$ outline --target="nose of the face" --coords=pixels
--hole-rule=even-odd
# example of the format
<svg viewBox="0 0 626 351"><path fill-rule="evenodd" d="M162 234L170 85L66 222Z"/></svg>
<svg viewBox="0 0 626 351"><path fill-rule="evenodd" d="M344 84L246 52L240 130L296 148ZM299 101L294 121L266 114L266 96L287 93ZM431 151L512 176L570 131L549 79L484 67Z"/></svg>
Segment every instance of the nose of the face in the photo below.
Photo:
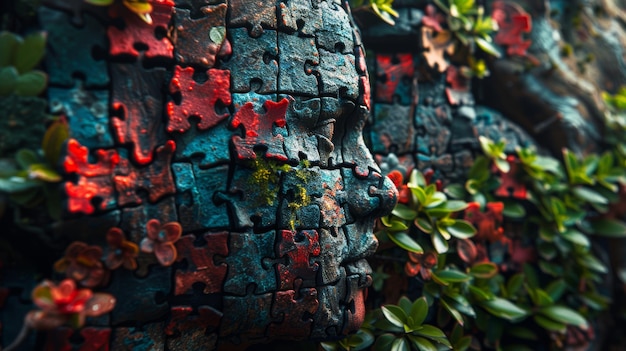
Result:
<svg viewBox="0 0 626 351"><path fill-rule="evenodd" d="M358 218L369 217L379 217L384 216L390 213L396 204L398 199L398 192L392 181L388 177L382 176L379 172L371 170L367 177L363 178L358 177L351 173L347 176L343 176L347 192L347 202L349 209L351 215Z"/></svg>

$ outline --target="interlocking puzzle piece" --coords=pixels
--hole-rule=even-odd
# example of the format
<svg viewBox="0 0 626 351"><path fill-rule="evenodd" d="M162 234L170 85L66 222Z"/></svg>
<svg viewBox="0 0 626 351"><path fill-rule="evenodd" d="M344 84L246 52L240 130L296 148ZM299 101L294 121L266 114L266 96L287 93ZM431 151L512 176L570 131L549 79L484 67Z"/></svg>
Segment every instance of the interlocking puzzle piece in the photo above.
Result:
<svg viewBox="0 0 626 351"><path fill-rule="evenodd" d="M231 58L222 65L232 72L232 92L248 92L252 90L252 86L256 86L256 93L273 93L277 91L278 69L278 56L277 35L277 31L266 31L257 37L250 37L246 28L235 28L229 29L233 51Z"/></svg>
<svg viewBox="0 0 626 351"><path fill-rule="evenodd" d="M222 313L209 306L199 306L197 310L197 314L193 315L193 308L189 306L178 306L172 307L170 320L164 331L167 336L167 347L171 350L193 350L197 349L208 350L214 350L217 340L217 333L207 333L207 329L211 329L215 330L218 326L222 317Z"/></svg>
<svg viewBox="0 0 626 351"><path fill-rule="evenodd" d="M193 230L213 228L224 228L229 226L229 219L226 206L220 206L216 205L213 199L213 191L226 191L226 185L228 181L228 166L223 166L210 168L205 170L195 167L191 164L187 163L173 163L172 169L176 183L176 199L178 210L178 215L179 221L185 230L189 231ZM203 190L211 188L211 192Z"/></svg>
<svg viewBox="0 0 626 351"><path fill-rule="evenodd" d="M344 300L346 291L345 280L345 272L342 267L341 276L338 283L334 285L328 285L317 288L319 304L313 318L313 323L311 331L311 339L327 339L341 336L341 332L344 324L344 306L339 303Z"/></svg>
<svg viewBox="0 0 626 351"><path fill-rule="evenodd" d="M319 228L321 217L320 207L316 202L321 198L324 192L320 185L323 183L317 166L310 166L305 168L305 165L301 165L285 173L281 182L280 191L281 205L279 211L280 214L278 228L305 229L314 229Z"/></svg>
<svg viewBox="0 0 626 351"><path fill-rule="evenodd" d="M322 29L322 16L318 5L316 6L319 0L288 0L286 1L281 1L279 5L279 12L278 25L280 29L285 29L289 32L295 32L297 31L304 36L313 36Z"/></svg>
<svg viewBox="0 0 626 351"><path fill-rule="evenodd" d="M318 80L312 72L315 67L319 65L320 57L315 42L314 38L301 37L280 32L278 34L279 59L278 90L280 93L296 95L304 95L313 97L319 95Z"/></svg>
<svg viewBox="0 0 626 351"><path fill-rule="evenodd" d="M224 282L223 293L245 296L249 285L255 285L254 294L261 294L276 290L277 286L276 274L273 267L266 267L262 260L267 259L275 258L274 248L275 246L275 231L257 234L231 233L229 243L229 253L224 260L228 266L228 271L225 283ZM226 307L223 314L228 315Z"/></svg>
<svg viewBox="0 0 626 351"><path fill-rule="evenodd" d="M350 25L350 21L347 12L341 7L322 0L319 5L321 9L322 17L322 27L316 33L316 40L318 47L331 52L344 53L354 53L354 47L353 31Z"/></svg>
<svg viewBox="0 0 626 351"><path fill-rule="evenodd" d="M280 134L274 135L274 126L280 128L284 128L286 124L286 114L289 104L289 99L283 98L280 102L274 102L269 100L264 102L265 113L261 115L254 111L254 104L250 102L242 106L234 115L231 124L235 128L243 127L245 133L245 137L234 135L232 139L236 150L237 156L240 160L251 159L256 159L255 147L262 146L266 148L265 157L282 161L288 160L283 149L284 139Z"/></svg>
<svg viewBox="0 0 626 351"><path fill-rule="evenodd" d="M376 70L377 74L376 85L376 102L393 103L397 98L401 104L406 105L411 103L410 98L412 91L412 79L415 73L414 63L412 54L376 54Z"/></svg>
<svg viewBox="0 0 626 351"><path fill-rule="evenodd" d="M174 159L177 161L185 161L192 160L194 164L204 169L214 167L215 165L228 163L230 160L230 155L229 150L232 133L227 127L228 121L223 121L215 127L205 130L199 130L192 126L189 132L174 135L177 147Z"/></svg>
<svg viewBox="0 0 626 351"><path fill-rule="evenodd" d="M372 143L372 152L386 154L390 153L403 154L414 151L414 142L416 131L413 126L411 113L415 110L410 106L391 104L377 103L374 105L373 122L370 127L370 132Z"/></svg>
<svg viewBox="0 0 626 351"><path fill-rule="evenodd" d="M450 86L446 88L446 95L449 103L453 106L463 105L464 106L474 106L474 101L473 94L471 93L468 79L462 76L460 72L456 67L452 65L448 67L446 74L446 81Z"/></svg>
<svg viewBox="0 0 626 351"><path fill-rule="evenodd" d="M314 257L318 257L320 254L319 236L316 230L303 230L298 232L290 230L279 231L279 241L277 249L277 257L287 257L287 264L278 263L276 267L280 284L279 290L291 290L297 288L294 284L297 279L301 279L302 287L312 287L316 286L316 278L319 267L319 263L314 261Z"/></svg>
<svg viewBox="0 0 626 351"><path fill-rule="evenodd" d="M341 168L344 188L349 190L349 196L345 197L349 215L355 218L362 218L375 217L386 208L392 209L397 199L397 192L394 187L387 178L382 176L378 171L371 171L365 179L349 168ZM361 239L366 240L368 235L360 235Z"/></svg>
<svg viewBox="0 0 626 351"><path fill-rule="evenodd" d="M87 13L94 15L99 20L105 20L108 18L107 13L107 8L102 6L98 6L82 0L43 0L41 4L52 8L64 11L72 14L71 22L77 26L81 26L85 25L85 21L84 14Z"/></svg>
<svg viewBox="0 0 626 351"><path fill-rule="evenodd" d="M203 16L197 19L191 18L191 11L185 9L175 8L173 15L174 25L175 31L173 35L174 39L176 60L179 64L190 65L196 65L208 68L213 67L216 61L216 57L220 50L226 39L226 31L225 27L227 6L226 4L220 4L213 6L205 6L201 9ZM199 36L198 33L205 33Z"/></svg>
<svg viewBox="0 0 626 351"><path fill-rule="evenodd" d="M144 324L140 327L116 327L114 330L113 337L111 340L111 350L128 351L138 350L155 351L165 351L165 335L163 332L164 326L164 322L157 322L155 323Z"/></svg>
<svg viewBox="0 0 626 351"><path fill-rule="evenodd" d="M122 144L132 144L132 160L141 165L146 165L152 162L154 149L166 141L166 136L164 132L164 124L161 118L163 110L162 92L165 70L161 68L148 70L143 69L140 62L128 64L115 63L111 64L112 77L114 84L112 91L112 106L119 116L110 118L117 140Z"/></svg>
<svg viewBox="0 0 626 351"><path fill-rule="evenodd" d="M317 297L317 291L313 288L307 289L300 289L298 298L296 300L296 291L293 290L276 292L274 302L271 313L274 318L282 318L281 322L269 324L268 335L282 338L293 339L301 339L309 336L311 332L312 320L310 317L317 311L319 304Z"/></svg>
<svg viewBox="0 0 626 351"><path fill-rule="evenodd" d="M107 33L109 38L110 46L109 52L111 56L129 56L136 58L140 55L135 46L143 46L145 49L143 56L144 59L173 59L173 46L167 35L163 35L167 32L174 4L171 0L156 0L152 2L152 11L150 15L152 19L152 23L148 23L141 18L124 7L117 8L122 14L125 26L121 29L115 26L109 26Z"/></svg>
<svg viewBox="0 0 626 351"><path fill-rule="evenodd" d="M219 333L220 337L225 337L232 336L236 337L242 334L249 338L258 338L264 336L269 322L273 320L271 313L273 293L267 293L265 294L249 294L243 297L229 296L224 296L223 301L223 315Z"/></svg>
<svg viewBox="0 0 626 351"><path fill-rule="evenodd" d="M83 146L75 139L69 139L67 143L67 149L64 161L64 169L66 173L75 173L81 176L87 177L110 176L113 172L120 160L118 153L114 150L109 150L99 149L95 150L95 155L98 161L95 163L89 163L89 150L87 147Z"/></svg>
<svg viewBox="0 0 626 351"><path fill-rule="evenodd" d="M530 40L524 40L523 33L529 33L532 28L531 16L522 9L519 5L502 1L495 1L492 5L492 17L498 24L498 30L494 39L495 43L507 46L507 55L512 56L527 56L526 51L532 43Z"/></svg>
<svg viewBox="0 0 626 351"><path fill-rule="evenodd" d="M176 243L176 247L178 255L177 261L187 260L187 265L185 269L178 268L175 272L175 286L174 295L179 295L188 293L192 291L192 284L201 283L205 286L203 292L206 294L217 293L221 291L227 270L226 264L222 263L216 264L214 256L217 255L224 256L228 256L228 232L220 232L218 233L208 233L203 235L207 245L201 247L197 247L193 244L196 238L193 234L183 236Z"/></svg>
<svg viewBox="0 0 626 351"><path fill-rule="evenodd" d="M279 189L278 181L281 179L277 171L271 170L271 165L262 160L257 163L257 168L253 169L246 167L237 166L234 171L230 186L227 192L217 192L216 195L219 200L218 204L225 202L230 210L231 216L230 226L236 230L243 230L253 228L256 230L264 230L275 226L279 201L278 202L275 196Z"/></svg>
<svg viewBox="0 0 626 351"><path fill-rule="evenodd" d="M219 102L227 106L231 104L230 85L230 72L226 70L211 69L207 70L208 80L200 85L193 78L195 70L191 67L183 68L176 66L169 88L171 94L181 94L181 103L177 104L171 101L167 105L167 109L169 121L167 128L168 132L177 132L182 133L188 130L190 126L188 118L194 116L199 118L198 128L202 130L215 126L221 121L228 117L228 113L218 114L216 106Z"/></svg>
<svg viewBox="0 0 626 351"><path fill-rule="evenodd" d="M345 258L347 253L345 249L347 248L346 236L343 232L343 230L339 230L339 233L334 232L330 229L320 228L318 231L320 236L319 241L321 252L320 256L318 257L320 265L320 275L322 285L335 284L340 279L343 269L341 265Z"/></svg>
<svg viewBox="0 0 626 351"><path fill-rule="evenodd" d="M111 272L111 282L106 291L116 297L116 304L111 313L111 324L116 325L130 321L134 321L139 324L153 321L163 317L169 312L170 308L168 303L165 297L172 291L172 267L166 267L156 264L150 267L150 274L147 274L145 278L138 279L133 272L125 269L119 269Z"/></svg>
<svg viewBox="0 0 626 351"><path fill-rule="evenodd" d="M363 136L363 128L370 114L369 110L364 105L358 105L350 115L343 117L348 120L343 126L347 129L342 130L336 129L336 133L343 135L340 153L340 155L334 154L338 156L336 162L352 168L356 174L362 177L367 177L370 171L379 168L371 157L370 151L362 140Z"/></svg>
<svg viewBox="0 0 626 351"><path fill-rule="evenodd" d="M318 124L321 108L321 101L319 98L309 99L298 97L289 97L291 100L286 115L286 126L288 134L284 141L286 154L290 161L295 161L299 162L305 159L314 164L320 162L320 153L318 145L318 138L322 137L325 138L332 137L330 129L334 126L328 123L324 123Z"/></svg>
<svg viewBox="0 0 626 351"><path fill-rule="evenodd" d="M323 182L322 180L323 193L321 197L314 200L320 208L321 214L321 227L328 228L338 228L346 223L346 215L342 206L341 205L345 198L343 182L340 170L321 170Z"/></svg>
<svg viewBox="0 0 626 351"><path fill-rule="evenodd" d="M94 58L94 52L106 53L106 36L105 27L93 17L85 14L87 20L82 27L76 27L70 23L70 16L63 12L40 6L38 18L47 35L46 43L48 48L46 51L45 64L48 75L48 84L69 87L73 86L77 78L82 78L86 87L103 87L109 84L109 79L106 61Z"/></svg>
<svg viewBox="0 0 626 351"><path fill-rule="evenodd" d="M494 193L496 196L507 197L512 197L518 199L528 199L528 193L525 184L519 179L521 172L520 161L516 157L511 155L506 159L510 166L510 170L506 173L496 170L500 178L500 184Z"/></svg>
<svg viewBox="0 0 626 351"><path fill-rule="evenodd" d="M71 137L86 147L92 149L113 147L114 144L112 135L109 130L108 108L109 96L108 90L87 90L80 84L71 89L48 87L47 91L51 109L54 114L61 114L65 116L68 122Z"/></svg>
<svg viewBox="0 0 626 351"><path fill-rule="evenodd" d="M454 42L452 39L452 34L448 31L439 32L437 35L435 29L423 25L421 30L422 34L422 46L426 51L422 54L426 60L427 65L431 68L439 72L443 72L448 68L449 63L445 56L446 54L451 55L454 51Z"/></svg>
<svg viewBox="0 0 626 351"><path fill-rule="evenodd" d="M230 21L229 26L236 27L247 27L252 35L256 37L260 35L264 32L264 29L276 29L277 20L276 17L276 6L274 1L266 2L256 2L253 7L248 0L229 0L230 14Z"/></svg>
<svg viewBox="0 0 626 351"><path fill-rule="evenodd" d="M329 52L323 49L319 49L320 57L320 65L313 69L319 73L321 80L320 94L347 98L353 101L357 101L359 94L359 89L358 82L355 82L354 77L358 76L356 72L356 62L353 54L345 54Z"/></svg>
<svg viewBox="0 0 626 351"><path fill-rule="evenodd" d="M365 318L365 306L364 302L365 298L365 291L363 287L359 282L360 278L359 276L348 276L346 280L347 287L345 315L345 322L343 328L343 334L348 334L359 330Z"/></svg>
<svg viewBox="0 0 626 351"><path fill-rule="evenodd" d="M118 203L122 206L133 203L138 204L144 202L138 193L141 191L147 192L149 201L153 203L166 195L175 193L175 188L170 166L172 157L176 148L176 144L172 140L168 140L165 144L156 148L154 159L149 165L142 167L136 167L130 163L127 159L122 159L114 177L115 188L118 193Z"/></svg>

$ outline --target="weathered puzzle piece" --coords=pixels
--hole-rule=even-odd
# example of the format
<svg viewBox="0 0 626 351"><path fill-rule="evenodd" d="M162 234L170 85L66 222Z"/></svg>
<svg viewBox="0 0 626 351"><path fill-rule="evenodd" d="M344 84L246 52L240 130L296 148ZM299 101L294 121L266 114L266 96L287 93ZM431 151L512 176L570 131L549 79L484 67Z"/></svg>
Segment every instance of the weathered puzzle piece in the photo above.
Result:
<svg viewBox="0 0 626 351"><path fill-rule="evenodd" d="M112 135L109 129L109 117L108 112L109 94L109 90L85 90L81 83L75 87L70 89L49 87L47 91L51 109L53 113L65 115L69 125L70 137L76 140L82 145L90 149L105 148L113 147L114 144Z"/></svg>
<svg viewBox="0 0 626 351"><path fill-rule="evenodd" d="M188 293L192 291L192 285L196 283L201 283L205 286L203 292L206 294L217 293L221 291L227 270L226 264L222 263L216 264L214 256L217 255L224 256L228 256L228 232L221 232L217 233L208 233L204 235L206 241L206 245L201 247L197 247L193 244L196 238L193 234L183 236L176 243L176 247L178 255L177 261L187 260L187 265L185 269L178 268L175 272L175 286L174 295L179 295Z"/></svg>
<svg viewBox="0 0 626 351"><path fill-rule="evenodd" d="M326 339L340 336L344 323L344 306L340 305L339 301L345 299L346 288L345 284L337 283L339 284L322 286L317 289L319 305L317 310L314 315L313 320L314 320L311 331L311 338L318 339ZM340 282L345 281L345 271L342 271L342 276Z"/></svg>
<svg viewBox="0 0 626 351"><path fill-rule="evenodd" d="M322 15L322 26L316 34L317 46L331 52L344 53L348 53L352 54L354 50L354 44L353 33L348 16L345 10L341 7L323 0L320 4Z"/></svg>
<svg viewBox="0 0 626 351"><path fill-rule="evenodd" d="M132 160L141 165L146 165L152 162L154 149L166 141L166 136L164 132L164 124L161 118L163 110L162 91L164 81L165 69L144 70L140 62L130 64L112 63L111 69L114 86L112 90L112 106L118 117L112 117L111 121L117 140L122 144L132 144Z"/></svg>
<svg viewBox="0 0 626 351"><path fill-rule="evenodd" d="M330 52L320 48L319 50L320 60L320 65L311 69L321 76L321 85L318 93L327 96L333 96L347 98L352 101L356 102L359 96L359 89L358 85L354 84L353 77L357 76L356 69L356 62L353 54L343 54Z"/></svg>
<svg viewBox="0 0 626 351"><path fill-rule="evenodd" d="M301 37L280 32L278 34L279 60L278 91L281 93L295 95L304 95L313 97L319 94L317 78L312 73L313 68L319 65L320 57L315 42L314 38Z"/></svg>
<svg viewBox="0 0 626 351"><path fill-rule="evenodd" d="M215 330L219 324L223 314L209 306L199 306L197 309L197 314L193 314L193 308L189 306L176 306L171 308L171 317L164 331L167 336L167 347L171 350L192 350L196 349L207 350L214 350L217 340L217 333L207 333L207 329L211 329Z"/></svg>
<svg viewBox="0 0 626 351"><path fill-rule="evenodd" d="M271 309L273 297L272 293L264 294L251 294L242 297L230 296L224 296L223 301L223 315L219 333L221 337L236 336L240 334L244 334L250 338L256 338L265 336L267 326L269 321L273 320L271 313Z"/></svg>
<svg viewBox="0 0 626 351"><path fill-rule="evenodd" d="M397 54L393 55L387 54L376 54L376 71L377 73L375 97L377 102L392 103L398 98L401 104L406 105L410 104L412 81L415 72L413 58L413 54Z"/></svg>
<svg viewBox="0 0 626 351"><path fill-rule="evenodd" d="M281 322L270 324L268 331L269 337L278 336L281 338L287 338L300 339L308 337L311 333L312 319L308 316L312 316L317 311L319 304L317 297L317 291L313 288L307 289L300 289L298 298L296 299L296 291L292 290L286 291L279 291L275 293L275 297L271 312L273 317L278 318L282 318Z"/></svg>
<svg viewBox="0 0 626 351"><path fill-rule="evenodd" d="M374 121L370 127L370 133L372 141L372 152L386 154L392 152L398 154L402 154L414 151L414 143L416 131L413 125L412 116L413 107L395 104L375 103L374 108Z"/></svg>
<svg viewBox="0 0 626 351"><path fill-rule="evenodd" d="M305 159L312 163L320 163L320 154L318 144L318 137L328 138L333 133L330 130L333 126L328 123L318 123L320 115L321 105L321 101L319 98L311 99L289 97L291 100L286 115L286 126L289 137L285 139L285 151L290 161L304 161Z"/></svg>
<svg viewBox="0 0 626 351"><path fill-rule="evenodd" d="M246 28L233 28L229 30L232 42L233 53L230 59L222 65L231 72L232 78L232 91L242 93L251 91L253 85L257 85L256 93L272 93L277 91L278 67L277 58L278 58L277 35L276 31L266 31L257 38L250 37Z"/></svg>
<svg viewBox="0 0 626 351"><path fill-rule="evenodd" d="M261 115L255 112L253 103L247 103L240 108L235 114L231 123L232 127L236 128L243 127L245 133L243 138L235 134L232 138L239 160L251 159L255 159L256 155L254 148L258 146L264 146L266 149L265 155L269 158L284 161L288 160L283 149L284 139L280 134L274 136L274 125L279 128L284 128L286 123L286 112L289 104L289 100L285 98L278 102L274 102L269 100L264 102L265 113Z"/></svg>
<svg viewBox="0 0 626 351"><path fill-rule="evenodd" d="M85 21L84 14L87 13L94 15L98 20L105 20L108 18L107 13L107 8L102 6L98 6L82 0L42 0L41 4L52 8L64 11L72 14L71 21L73 25L80 26L85 25Z"/></svg>
<svg viewBox="0 0 626 351"><path fill-rule="evenodd" d="M277 249L277 257L287 257L287 264L277 263L277 273L280 283L279 290L291 290L297 287L293 284L297 279L301 279L302 287L312 287L316 286L316 278L319 267L319 262L314 262L314 258L320 256L320 251L319 236L316 230L304 230L300 231L282 230L279 233L279 241Z"/></svg>
<svg viewBox="0 0 626 351"><path fill-rule="evenodd" d="M125 26L121 29L115 26L109 26L108 33L110 44L110 48L109 52L111 56L130 56L134 58L138 57L139 53L135 46L141 46L144 52L143 59L173 59L173 46L166 34L167 32L174 4L171 0L156 0L152 2L152 11L150 15L152 19L152 24L148 23L132 12L124 7L118 8L122 14Z"/></svg>
<svg viewBox="0 0 626 351"><path fill-rule="evenodd" d="M303 36L311 37L313 36L322 29L322 16L318 5L316 6L319 0L288 0L286 1L281 1L279 5L279 14L278 23L279 29L283 29L289 32L298 32Z"/></svg>
<svg viewBox="0 0 626 351"><path fill-rule="evenodd" d="M105 27L92 16L85 14L86 20L83 26L77 27L70 23L70 16L63 12L44 7L38 9L40 22L47 35L46 41L47 47L45 61L46 69L50 85L56 85L66 87L73 87L76 79L82 79L86 88L103 87L109 84L109 79L106 61L94 58L94 52L101 52L103 57L107 49Z"/></svg>
<svg viewBox="0 0 626 351"><path fill-rule="evenodd" d="M47 332L44 348L45 351L69 351L73 350L82 351L109 351L109 342L111 335L111 328L100 328L86 327L81 329L79 333L81 341L78 345L74 342L75 338L75 331L70 328L64 327L60 327Z"/></svg>
<svg viewBox="0 0 626 351"><path fill-rule="evenodd" d="M249 0L229 0L230 12L230 20L229 25L235 27L248 27L252 35L256 37L262 34L265 28L268 29L276 29L276 5L271 5L274 1L266 2L259 2L255 3L255 6L251 6Z"/></svg>
<svg viewBox="0 0 626 351"><path fill-rule="evenodd" d="M224 260L229 267L225 283L224 282L223 293L244 296L247 294L249 284L255 286L254 293L261 294L276 290L276 275L273 267L264 267L263 259L271 258L275 258L274 248L275 242L275 232L271 231L266 233L252 233L248 234L242 233L231 233L229 243L229 253ZM224 308L224 314L229 315L228 311Z"/></svg>
<svg viewBox="0 0 626 351"><path fill-rule="evenodd" d="M165 351L165 334L163 333L165 321L145 324L140 327L116 327L114 330L113 337L111 341L111 350L129 351L140 350L161 351Z"/></svg>
<svg viewBox="0 0 626 351"><path fill-rule="evenodd" d="M215 126L221 121L228 117L228 113L218 114L215 105L219 102L226 106L231 105L230 84L230 72L226 70L211 69L207 70L208 80L200 85L193 79L194 71L192 67L183 68L179 66L176 66L169 88L171 94L181 94L181 100L180 104L170 101L167 105L167 109L169 121L167 128L169 132L177 132L182 133L188 130L190 126L188 118L194 116L199 118L198 128L202 130Z"/></svg>
<svg viewBox="0 0 626 351"><path fill-rule="evenodd" d="M149 201L153 203L168 194L174 194L176 190L172 176L170 167L172 158L176 147L174 141L168 140L165 144L157 148L154 159L149 165L142 167L136 167L126 159L122 159L114 177L115 187L118 193L118 203L122 206L129 204L139 204L143 202L142 198L139 195L139 191L147 192Z"/></svg>
<svg viewBox="0 0 626 351"><path fill-rule="evenodd" d="M203 16L195 19L191 17L191 11L185 9L175 8L173 13L174 27L175 31L173 35L175 47L175 57L178 64L189 65L202 66L206 68L213 67L216 61L216 57L220 50L226 39L226 26L225 28L227 6L225 3L213 6L206 6L202 7ZM205 33L202 35L197 35L200 33Z"/></svg>
<svg viewBox="0 0 626 351"><path fill-rule="evenodd" d="M199 169L188 163L173 163L172 169L176 183L176 199L178 210L179 221L186 230L191 230L226 227L230 224L226 206L217 206L213 200L213 192L206 191L202 191L205 187L214 191L226 191L228 168L223 166L206 169Z"/></svg>
<svg viewBox="0 0 626 351"><path fill-rule="evenodd" d="M230 152L229 154L230 141L233 133L227 127L228 121L223 121L215 127L205 130L198 130L192 126L189 132L180 134L174 134L177 147L175 158L176 161L187 161L192 160L196 166L204 168L211 168L218 164L224 164L230 161ZM232 94L234 99L236 94ZM234 105L236 100L233 100Z"/></svg>

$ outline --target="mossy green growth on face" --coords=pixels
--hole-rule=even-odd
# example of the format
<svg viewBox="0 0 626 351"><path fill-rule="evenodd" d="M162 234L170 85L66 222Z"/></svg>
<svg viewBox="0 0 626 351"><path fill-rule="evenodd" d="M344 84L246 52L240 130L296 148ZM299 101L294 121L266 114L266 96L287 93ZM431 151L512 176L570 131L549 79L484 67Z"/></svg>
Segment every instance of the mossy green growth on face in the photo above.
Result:
<svg viewBox="0 0 626 351"><path fill-rule="evenodd" d="M258 157L251 161L251 166L253 172L249 180L251 186L255 191L259 200L266 205L273 205L277 195L279 185L281 172L287 172L292 168L287 164L279 164L278 162L271 160L267 160L261 157Z"/></svg>

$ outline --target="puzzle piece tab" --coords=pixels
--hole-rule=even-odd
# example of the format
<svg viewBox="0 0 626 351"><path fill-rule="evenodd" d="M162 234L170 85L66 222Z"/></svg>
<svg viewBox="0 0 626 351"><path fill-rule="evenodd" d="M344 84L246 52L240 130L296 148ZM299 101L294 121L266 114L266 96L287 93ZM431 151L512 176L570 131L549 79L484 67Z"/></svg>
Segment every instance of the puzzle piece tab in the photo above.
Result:
<svg viewBox="0 0 626 351"><path fill-rule="evenodd" d="M208 68L213 67L219 52L226 39L226 30L225 26L227 6L225 3L213 6L206 6L202 7L203 16L197 19L191 18L191 11L185 9L175 8L173 16L174 21L175 53L176 61L180 64L202 66ZM198 35L198 33L204 33L204 35Z"/></svg>
<svg viewBox="0 0 626 351"><path fill-rule="evenodd" d="M302 95L314 97L319 95L318 82L316 76L312 74L312 70L319 65L320 57L315 42L314 38L301 37L280 32L278 34L279 62L278 89L279 93L295 95Z"/></svg>
<svg viewBox="0 0 626 351"><path fill-rule="evenodd" d="M166 195L175 193L176 192L170 166L171 162L176 146L173 140L168 140L164 145L157 147L154 159L149 165L142 167L136 167L130 163L127 159L123 159L114 177L115 187L118 193L118 203L122 206L129 204L139 204L143 202L138 192L143 191L147 192L149 201L153 203Z"/></svg>
<svg viewBox="0 0 626 351"><path fill-rule="evenodd" d="M353 54L345 54L330 52L320 48L319 50L320 58L320 66L311 69L315 72L318 72L321 79L321 85L319 91L321 95L346 98L356 102L359 97L359 90L358 81L355 84L354 77L358 76L356 72L356 62Z"/></svg>
<svg viewBox="0 0 626 351"><path fill-rule="evenodd" d="M316 230L304 230L296 232L289 230L279 231L279 241L277 251L277 257L287 257L287 264L277 263L277 273L280 281L279 290L291 290L296 288L295 283L296 279L301 279L301 287L312 287L316 286L316 278L319 267L319 263L312 260L320 255L320 249L319 236Z"/></svg>
<svg viewBox="0 0 626 351"><path fill-rule="evenodd" d="M323 25L321 12L318 4L319 0L290 0L286 1L281 1L279 5L279 14L278 23L279 29L284 29L288 32L299 32L302 36L311 37L321 30Z"/></svg>
<svg viewBox="0 0 626 351"><path fill-rule="evenodd" d="M247 103L240 108L235 114L231 123L232 127L237 128L241 126L245 132L245 138L235 135L232 139L237 153L237 157L241 160L256 158L255 147L262 146L266 148L265 156L269 158L284 161L288 160L283 149L284 139L280 134L274 135L274 126L280 128L284 128L286 124L286 112L289 105L289 100L284 98L279 102L265 101L264 105L266 112L261 115L255 112L253 103Z"/></svg>
<svg viewBox="0 0 626 351"><path fill-rule="evenodd" d="M106 61L95 59L94 52L105 52L107 46L105 27L97 20L90 15L84 14L87 20L80 28L70 24L70 16L63 12L44 7L39 7L39 18L42 27L47 33L46 41L47 47L45 59L46 70L48 74L49 84L67 87L73 87L77 78L82 79L86 88L103 87L110 83Z"/></svg>
<svg viewBox="0 0 626 351"><path fill-rule="evenodd" d="M117 63L111 64L112 77L114 84L112 91L112 108L117 111L119 117L112 117L111 121L117 140L122 144L132 144L132 159L140 165L146 165L152 162L154 149L165 142L164 124L161 118L163 112L162 89L164 81L165 69L155 69L147 70L142 67L141 63L137 62L132 64L125 64Z"/></svg>
<svg viewBox="0 0 626 351"><path fill-rule="evenodd" d="M395 99L403 100L403 97L411 97L412 80L415 73L413 55L411 54L398 54L394 55L384 54L376 54L376 70L377 74L376 85L376 102L393 103ZM410 104L410 101L400 101L405 105Z"/></svg>
<svg viewBox="0 0 626 351"><path fill-rule="evenodd" d="M277 20L276 17L276 6L274 1L266 2L256 2L253 7L249 1L250 0L229 0L230 12L230 26L237 27L249 27L252 35L256 37L262 34L265 28L268 29L276 29Z"/></svg>
<svg viewBox="0 0 626 351"><path fill-rule="evenodd" d="M177 261L187 260L187 267L184 269L177 269L175 273L175 286L174 295L178 295L185 294L192 291L192 285L196 283L201 283L205 285L203 292L206 294L217 293L221 291L227 270L226 264L215 264L214 255L228 256L228 232L220 232L218 233L208 233L204 235L207 244L201 248L194 245L195 235L185 235L175 243L178 254Z"/></svg>
<svg viewBox="0 0 626 351"><path fill-rule="evenodd" d="M354 50L353 30L350 26L350 22L347 12L341 7L326 1L321 1L319 5L321 9L322 17L322 25L316 34L316 40L319 47L331 52L342 53L348 53L352 54Z"/></svg>
<svg viewBox="0 0 626 351"><path fill-rule="evenodd" d="M121 29L115 26L109 26L108 31L110 46L109 52L111 56L130 56L136 58L140 55L135 46L138 45L145 47L143 59L173 59L173 46L167 35L163 35L167 32L174 4L171 0L154 0L152 3L152 11L150 15L152 19L152 23L148 23L132 12L124 7L117 8L122 14L125 27Z"/></svg>
<svg viewBox="0 0 626 351"><path fill-rule="evenodd" d="M251 339L265 336L266 330L269 322L273 320L271 313L273 293L267 293L265 294L251 294L242 297L230 296L224 296L223 301L223 315L219 333L221 337L238 336L242 334Z"/></svg>
<svg viewBox="0 0 626 351"><path fill-rule="evenodd" d="M231 104L230 85L230 72L226 70L211 69L207 70L208 80L200 85L193 79L194 71L192 67L183 68L179 66L176 66L169 88L171 94L181 94L181 103L177 104L171 101L167 105L167 111L169 120L167 128L168 132L177 132L182 133L188 130L190 126L187 118L194 116L199 117L198 129L203 130L214 126L224 119L228 117L228 113L218 114L216 110L218 101L227 106Z"/></svg>
<svg viewBox="0 0 626 351"><path fill-rule="evenodd" d="M234 28L229 30L232 41L233 53L230 59L222 65L232 72L232 91L242 93L251 91L253 86L257 86L256 93L272 93L277 91L278 68L277 57L278 57L277 36L276 31L266 31L257 38L250 37L246 28Z"/></svg>

